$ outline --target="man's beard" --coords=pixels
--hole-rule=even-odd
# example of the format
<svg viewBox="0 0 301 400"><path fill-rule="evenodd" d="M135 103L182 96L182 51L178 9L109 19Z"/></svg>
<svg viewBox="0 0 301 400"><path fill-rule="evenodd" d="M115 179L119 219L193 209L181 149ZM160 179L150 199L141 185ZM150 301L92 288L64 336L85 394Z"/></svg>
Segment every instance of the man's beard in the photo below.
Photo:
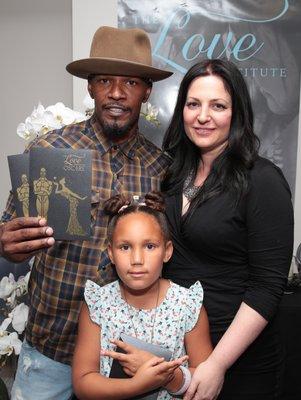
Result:
<svg viewBox="0 0 301 400"><path fill-rule="evenodd" d="M103 121L99 121L103 132L108 138L113 139L119 139L129 133L133 127L135 125L136 121L128 121L125 125L119 126L116 120L113 123L109 124Z"/></svg>

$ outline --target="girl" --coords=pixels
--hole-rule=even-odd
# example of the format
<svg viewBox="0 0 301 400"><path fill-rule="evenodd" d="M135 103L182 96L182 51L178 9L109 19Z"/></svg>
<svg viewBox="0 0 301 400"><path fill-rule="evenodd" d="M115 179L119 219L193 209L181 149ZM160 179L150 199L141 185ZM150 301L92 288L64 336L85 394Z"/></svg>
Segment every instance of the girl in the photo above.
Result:
<svg viewBox="0 0 301 400"><path fill-rule="evenodd" d="M108 249L109 255L119 277L119 281L113 282L101 288L91 281L87 281L85 292L85 301L80 315L78 336L73 363L73 383L75 392L80 399L128 399L161 386L157 399L172 399L174 395L180 395L185 392L191 379L190 373L198 364L206 359L212 351L206 310L202 307L203 291L199 281L188 289L179 286L166 279L161 278L163 262L167 262L172 255L173 247L170 239L165 215L163 197L158 193L152 192L145 196L145 203L136 203L130 202L120 195L114 197L105 203L105 211L113 216L109 224L108 235L109 244ZM173 361L166 361L145 351L139 350L118 340L122 332L152 344L167 348L172 354ZM109 378L112 360L108 355L118 359L129 376L125 379ZM116 344L127 353L123 354L114 352ZM180 365L187 360L186 351L189 357L189 369Z"/></svg>

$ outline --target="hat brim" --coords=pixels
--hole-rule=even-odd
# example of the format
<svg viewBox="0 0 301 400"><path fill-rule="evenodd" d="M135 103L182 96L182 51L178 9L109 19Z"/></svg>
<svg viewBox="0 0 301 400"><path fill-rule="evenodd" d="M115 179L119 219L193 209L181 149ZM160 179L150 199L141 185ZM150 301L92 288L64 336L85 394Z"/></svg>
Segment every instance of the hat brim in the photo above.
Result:
<svg viewBox="0 0 301 400"><path fill-rule="evenodd" d="M66 66L66 70L71 74L78 77L86 79L91 75L96 74L100 74L124 76L130 76L144 78L149 78L156 82L167 78L173 74L173 72L162 70L143 64L111 58L94 58L92 57L71 62Z"/></svg>

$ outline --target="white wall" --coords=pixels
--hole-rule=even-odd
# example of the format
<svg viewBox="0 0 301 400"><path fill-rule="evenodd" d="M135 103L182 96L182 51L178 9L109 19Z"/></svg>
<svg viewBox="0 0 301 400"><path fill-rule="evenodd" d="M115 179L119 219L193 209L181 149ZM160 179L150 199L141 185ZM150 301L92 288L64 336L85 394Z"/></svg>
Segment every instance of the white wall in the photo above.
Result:
<svg viewBox="0 0 301 400"><path fill-rule="evenodd" d="M22 153L25 145L25 141L17 137L16 130L17 125L25 120L39 101L45 106L61 101L72 107L72 77L65 70L65 65L72 60L72 0L53 0L49 1L33 0L0 0L0 46L1 62L0 85L1 91L0 100L1 136L0 159L1 180L0 203L1 211L4 208L10 186L11 188L6 155Z"/></svg>
<svg viewBox="0 0 301 400"><path fill-rule="evenodd" d="M73 0L73 60L89 57L90 47L93 36L98 27L105 25L117 27L117 0L112 0L108 1L104 0ZM73 80L73 99L74 109L84 112L83 100L87 92L87 84L86 80L74 77Z"/></svg>

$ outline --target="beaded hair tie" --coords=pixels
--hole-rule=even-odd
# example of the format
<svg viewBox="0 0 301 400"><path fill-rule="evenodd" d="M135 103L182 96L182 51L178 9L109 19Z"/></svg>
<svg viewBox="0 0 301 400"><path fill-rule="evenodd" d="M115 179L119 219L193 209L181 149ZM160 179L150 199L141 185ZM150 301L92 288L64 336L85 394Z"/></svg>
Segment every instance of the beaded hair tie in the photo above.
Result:
<svg viewBox="0 0 301 400"><path fill-rule="evenodd" d="M143 200L142 202L141 199L139 195L134 195L133 194L132 199L129 204L126 204L121 207L118 211L118 213L122 212L124 210L128 207L132 205L145 206L146 206L146 204Z"/></svg>

